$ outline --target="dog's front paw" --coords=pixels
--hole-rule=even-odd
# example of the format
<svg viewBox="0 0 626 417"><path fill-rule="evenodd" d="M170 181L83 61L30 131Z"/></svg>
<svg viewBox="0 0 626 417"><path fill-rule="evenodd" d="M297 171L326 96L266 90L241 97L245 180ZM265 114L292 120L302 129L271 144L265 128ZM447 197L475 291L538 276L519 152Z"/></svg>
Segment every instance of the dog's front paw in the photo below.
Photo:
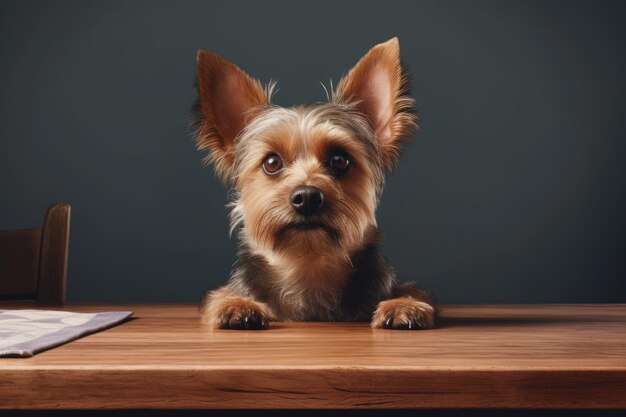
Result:
<svg viewBox="0 0 626 417"><path fill-rule="evenodd" d="M216 327L222 329L251 330L258 330L267 329L269 326L270 315L266 307L254 301L249 301L245 299L239 299L230 301L222 306L221 310L216 315L215 319Z"/></svg>
<svg viewBox="0 0 626 417"><path fill-rule="evenodd" d="M429 304L410 297L402 297L380 302L373 316L371 324L372 328L381 328L405 330L412 330L433 328L435 324L435 308Z"/></svg>

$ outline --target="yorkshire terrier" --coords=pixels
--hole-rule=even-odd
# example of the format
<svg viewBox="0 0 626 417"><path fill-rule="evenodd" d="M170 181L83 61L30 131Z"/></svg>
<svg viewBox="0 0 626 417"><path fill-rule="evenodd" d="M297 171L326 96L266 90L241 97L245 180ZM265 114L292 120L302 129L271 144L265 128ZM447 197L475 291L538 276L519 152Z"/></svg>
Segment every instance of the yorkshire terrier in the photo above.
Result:
<svg viewBox="0 0 626 417"><path fill-rule="evenodd" d="M214 53L200 50L197 56L197 79L198 99L195 106L195 137L198 149L208 152L205 161L214 164L217 173L233 192L231 207L231 232L238 231L240 243L238 257L227 285L205 294L201 307L202 318L214 329L266 329L271 321L370 321L373 328L422 329L435 327L436 310L433 296L411 283L400 282L379 249L380 237L375 214L386 176L395 167L402 146L417 133L418 125L407 72L401 63L398 38L373 46L328 94L328 102L285 108L273 105L271 99L274 82L264 87L235 65Z"/></svg>

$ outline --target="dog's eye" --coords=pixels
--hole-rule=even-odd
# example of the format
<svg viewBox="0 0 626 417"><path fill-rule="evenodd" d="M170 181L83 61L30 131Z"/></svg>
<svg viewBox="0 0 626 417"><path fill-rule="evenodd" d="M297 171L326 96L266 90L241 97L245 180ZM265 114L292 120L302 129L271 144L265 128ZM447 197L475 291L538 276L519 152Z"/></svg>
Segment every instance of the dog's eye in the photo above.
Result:
<svg viewBox="0 0 626 417"><path fill-rule="evenodd" d="M329 165L332 170L339 174L346 172L350 167L351 163L347 156L341 153L332 154L329 160Z"/></svg>
<svg viewBox="0 0 626 417"><path fill-rule="evenodd" d="M283 162L279 156L275 154L270 154L264 159L262 166L265 173L269 175L275 175L283 169Z"/></svg>

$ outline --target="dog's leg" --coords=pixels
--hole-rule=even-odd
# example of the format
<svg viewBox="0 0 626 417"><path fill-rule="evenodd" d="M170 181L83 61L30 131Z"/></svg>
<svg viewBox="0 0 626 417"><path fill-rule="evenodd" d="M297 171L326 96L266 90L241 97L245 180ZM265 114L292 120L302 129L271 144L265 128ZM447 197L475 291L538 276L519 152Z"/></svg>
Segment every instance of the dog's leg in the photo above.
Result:
<svg viewBox="0 0 626 417"><path fill-rule="evenodd" d="M432 297L428 292L417 287L409 283L397 282L392 292L392 298L379 303L373 315L371 326L374 328L383 328L409 330L434 328L435 324L436 310L434 301Z"/></svg>
<svg viewBox="0 0 626 417"><path fill-rule="evenodd" d="M248 329L253 330L266 329L269 325L269 321L274 319L274 315L269 307L264 303L256 301L254 298L241 296L235 291L227 285L214 291L208 292L203 299L201 307L201 312L203 320L213 328L228 329Z"/></svg>

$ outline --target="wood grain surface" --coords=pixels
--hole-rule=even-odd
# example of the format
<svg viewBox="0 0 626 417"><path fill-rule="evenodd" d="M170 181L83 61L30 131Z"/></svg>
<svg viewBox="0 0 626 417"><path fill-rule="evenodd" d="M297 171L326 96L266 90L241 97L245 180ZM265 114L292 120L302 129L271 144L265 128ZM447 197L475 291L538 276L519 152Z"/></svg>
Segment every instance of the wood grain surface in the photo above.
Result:
<svg viewBox="0 0 626 417"><path fill-rule="evenodd" d="M453 407L496 408L626 408L626 305L443 306L439 327L433 330L415 331L373 330L365 323L272 323L268 331L209 330L201 323L195 306L183 305L69 305L62 309L81 312L134 310L134 319L114 328L86 337L26 359L0 359L0 409L199 408L445 408ZM21 308L25 306L8 303L0 308Z"/></svg>

